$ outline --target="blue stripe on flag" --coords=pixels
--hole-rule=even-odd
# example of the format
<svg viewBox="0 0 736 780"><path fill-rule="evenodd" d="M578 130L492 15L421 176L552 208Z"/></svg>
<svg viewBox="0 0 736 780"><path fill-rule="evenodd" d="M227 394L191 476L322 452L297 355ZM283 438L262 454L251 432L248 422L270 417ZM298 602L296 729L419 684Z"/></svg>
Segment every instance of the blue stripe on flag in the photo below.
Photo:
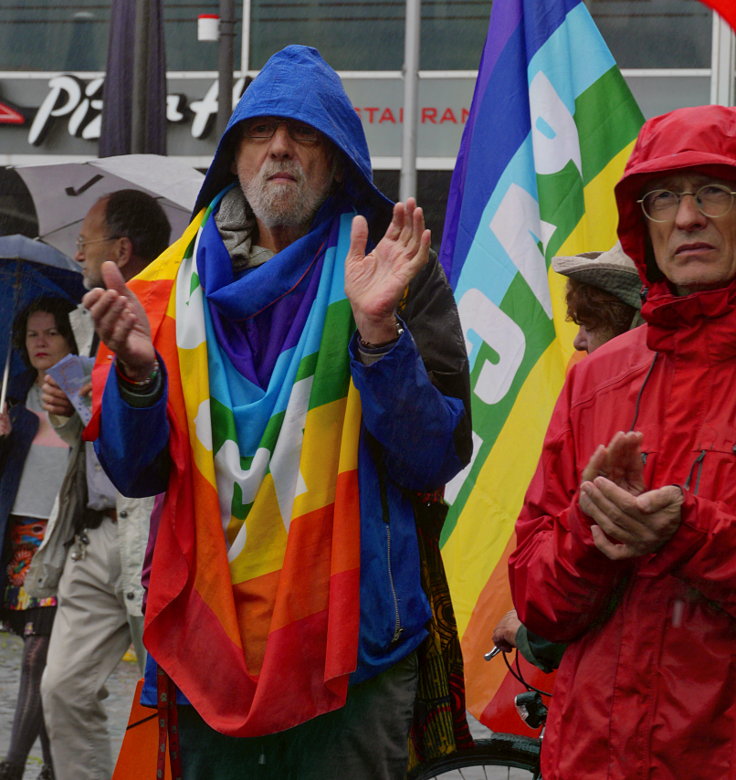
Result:
<svg viewBox="0 0 736 780"><path fill-rule="evenodd" d="M513 182L537 201L537 188L531 134L528 132L498 178L495 189L487 195L488 201L477 217L476 234L463 233L469 240L462 267L454 267L454 287L458 300L469 289L482 289L489 300L499 307L518 269L490 227L501 201ZM574 115L576 98L615 64L585 6L577 5L537 51L529 64L528 75L521 95L525 101L529 101L529 88L538 73L549 81L570 115ZM535 128L552 140L556 133L543 119L538 119ZM551 234L544 235L531 235L532 240L546 244ZM455 251L455 258L461 258L462 247L458 245ZM478 179L474 176L466 184L466 188ZM477 182L487 188L489 180ZM475 201L472 206L477 212L479 204ZM470 343L474 346L473 334L469 334ZM527 121L527 132L530 128L530 117ZM482 115L479 121L485 121Z"/></svg>
<svg viewBox="0 0 736 780"><path fill-rule="evenodd" d="M569 13L565 21L538 50L530 62L528 70L528 84L541 70L550 81L570 112L574 113L576 100L583 92L615 65L615 61L609 51L594 21L585 7L580 5Z"/></svg>
<svg viewBox="0 0 736 780"><path fill-rule="evenodd" d="M510 22L517 23L512 32L506 29L500 41L495 38L487 40L482 57L470 114L463 136L450 191L441 257L441 261L454 288L489 198L503 172L529 132L528 74L527 69L529 61L562 23L569 11L580 4L580 0L561 0L540 19L535 12L536 0L510 0L506 3L497 0L491 15L491 28L495 25L497 15L508 27ZM523 12L527 16L526 29L519 26ZM493 149L486 146L485 138L494 138Z"/></svg>

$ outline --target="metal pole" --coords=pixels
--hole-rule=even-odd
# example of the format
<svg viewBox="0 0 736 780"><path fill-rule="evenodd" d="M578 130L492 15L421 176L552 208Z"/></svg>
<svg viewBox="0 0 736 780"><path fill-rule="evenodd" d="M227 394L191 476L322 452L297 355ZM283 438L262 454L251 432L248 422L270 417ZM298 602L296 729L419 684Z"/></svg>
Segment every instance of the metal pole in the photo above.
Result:
<svg viewBox="0 0 736 780"><path fill-rule="evenodd" d="M418 78L420 43L421 0L406 0L405 41L405 50L403 74L404 80L404 99L402 153L402 164L400 178L400 200L405 201L407 197L416 195L416 174L418 103Z"/></svg>
<svg viewBox="0 0 736 780"><path fill-rule="evenodd" d="M218 98L217 129L219 137L223 134L232 111L233 74L234 66L233 46L234 40L234 0L219 0L219 12L220 16L218 50Z"/></svg>
<svg viewBox="0 0 736 780"><path fill-rule="evenodd" d="M242 26L241 49L240 76L245 76L250 68L250 38L251 16L251 0L243 0L242 7Z"/></svg>
<svg viewBox="0 0 736 780"><path fill-rule="evenodd" d="M145 149L146 128L148 119L146 94L148 77L148 56L149 44L148 35L150 27L149 20L150 13L149 0L136 0L135 11L135 37L131 116L131 153L143 153Z"/></svg>
<svg viewBox="0 0 736 780"><path fill-rule="evenodd" d="M733 75L736 58L734 33L722 17L713 11L712 39L713 45L711 63L711 86L710 103L719 105L732 106L734 102L734 82Z"/></svg>

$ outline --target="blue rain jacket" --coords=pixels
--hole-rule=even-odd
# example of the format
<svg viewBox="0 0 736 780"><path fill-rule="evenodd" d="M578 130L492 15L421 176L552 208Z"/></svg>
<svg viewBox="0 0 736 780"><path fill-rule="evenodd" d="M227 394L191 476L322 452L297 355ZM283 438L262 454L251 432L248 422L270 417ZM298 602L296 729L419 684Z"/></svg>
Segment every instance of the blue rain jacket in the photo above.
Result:
<svg viewBox="0 0 736 780"><path fill-rule="evenodd" d="M390 351L371 365L364 365L357 356L357 337L351 343L349 360L353 379L361 395L363 417L359 452L359 478L361 521L361 609L358 664L352 682L367 680L404 658L424 640L430 609L421 585L413 500L417 493L440 488L469 462L471 451L468 364L454 298L435 256L412 282L399 313L406 329ZM240 100L222 138L199 195L195 212L235 180L230 167L239 123L251 117L274 115L305 121L325 133L345 157L345 175L336 197L345 211L352 208L367 218L372 235L382 235L390 219L392 203L373 185L369 154L361 123L336 74L314 48L290 46L273 56ZM165 490L167 482L167 449L166 391L152 407L132 407L120 394L115 371L111 371L103 398L100 435L96 445L100 460L118 489L126 496L153 495Z"/></svg>

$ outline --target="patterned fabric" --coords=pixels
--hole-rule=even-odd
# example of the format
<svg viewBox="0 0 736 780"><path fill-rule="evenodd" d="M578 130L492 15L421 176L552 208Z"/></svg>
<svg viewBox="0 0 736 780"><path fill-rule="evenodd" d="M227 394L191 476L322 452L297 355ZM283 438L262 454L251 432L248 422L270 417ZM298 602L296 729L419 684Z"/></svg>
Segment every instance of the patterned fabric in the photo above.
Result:
<svg viewBox="0 0 736 780"><path fill-rule="evenodd" d="M184 236L130 285L147 308L156 347L168 370L169 449L173 467L154 554L154 569L169 576L152 578L147 610L146 642L149 650L206 721L226 734L252 736L279 731L344 705L349 676L356 666L358 633L360 531L357 478L357 451L361 415L359 397L351 383L347 347L354 328L350 306L345 298L343 269L353 214L331 214L327 204L314 230L262 265L236 275L213 219L221 194L194 221ZM111 361L102 353L97 368Z"/></svg>
<svg viewBox="0 0 736 780"><path fill-rule="evenodd" d="M458 624L467 669L469 710L491 730L529 733L513 707L513 695L523 690L500 662L487 664L483 657L496 624L512 606L507 573L508 554L514 545L513 528L538 459L544 434L573 352L574 327L565 318L564 278L550 268L551 257L609 248L615 243L617 215L612 193L644 118L583 0L496 0L492 5L489 30L449 192L440 258L466 322L475 334L469 357L473 388L473 438L482 444L455 495L443 533L442 550L452 591L458 604ZM541 672L530 675L529 682L546 689Z"/></svg>
<svg viewBox="0 0 736 780"><path fill-rule="evenodd" d="M419 673L414 716L409 737L409 771L421 763L473 745L466 717L463 665L462 655L453 608L439 545L440 535L447 509L440 494L429 494L416 496L415 508L421 563L422 584L428 596L433 613L429 628L430 635L418 649Z"/></svg>
<svg viewBox="0 0 736 780"><path fill-rule="evenodd" d="M10 559L6 567L7 584L4 591L2 602L2 607L11 610L24 610L37 607L56 606L56 598L37 599L30 596L23 587L24 581L33 556L43 540L47 524L47 519L31 518L11 515L9 532L10 538Z"/></svg>

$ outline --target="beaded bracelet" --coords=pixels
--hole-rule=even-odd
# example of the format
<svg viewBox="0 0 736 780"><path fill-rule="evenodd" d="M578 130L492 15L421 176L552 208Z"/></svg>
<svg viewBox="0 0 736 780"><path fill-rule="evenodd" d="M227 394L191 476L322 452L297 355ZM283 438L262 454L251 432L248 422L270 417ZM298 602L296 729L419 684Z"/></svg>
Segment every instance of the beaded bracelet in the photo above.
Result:
<svg viewBox="0 0 736 780"><path fill-rule="evenodd" d="M151 371L147 377L142 380L133 380L124 373L121 368L119 362L116 362L116 370L118 378L123 381L128 388L134 392L144 392L150 388L155 382L158 376L160 370L160 366L158 360L156 360Z"/></svg>
<svg viewBox="0 0 736 780"><path fill-rule="evenodd" d="M369 351L382 350L387 348L399 340L400 336L403 334L404 330L401 324L398 320L395 320L396 334L395 338L383 343L378 344L365 341L358 332L358 341L361 348Z"/></svg>

